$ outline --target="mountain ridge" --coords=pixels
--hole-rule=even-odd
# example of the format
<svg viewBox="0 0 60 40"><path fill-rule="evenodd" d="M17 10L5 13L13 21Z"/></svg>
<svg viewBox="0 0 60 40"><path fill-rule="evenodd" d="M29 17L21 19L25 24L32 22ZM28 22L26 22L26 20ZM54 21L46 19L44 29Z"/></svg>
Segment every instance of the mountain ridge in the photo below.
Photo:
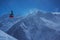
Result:
<svg viewBox="0 0 60 40"><path fill-rule="evenodd" d="M28 39L28 40L60 40L59 36L60 37L60 33L59 33L60 31L57 30L56 29L53 29L54 27L52 28L52 26L51 25L53 25L54 26L56 22L54 20L55 20L55 17L56 15L54 15L51 13L51 14L47 13L46 14L44 13L42 14L42 12L34 13L33 14L30 14L28 16L26 16L22 20L15 24L15 25L13 25L13 27L10 30L7 31L7 33L15 37L19 40L20 38L21 40L27 40ZM24 39L21 39L21 37L19 37L24 35L24 37L22 37L22 38L24 38ZM42 18L44 17L45 18L44 21L41 19ZM20 35L17 37L17 34ZM18 33L22 33L22 35ZM12 30L15 30L12 32ZM10 33L11 31L12 33ZM24 37L26 37L26 39ZM57 19L56 19L57 22ZM45 17L45 16L47 16ZM54 17L52 18L52 17ZM49 20L47 21L47 20ZM25 32L23 33L23 32ZM14 35L14 34L16 34ZM54 18L54 19L53 18ZM45 20L46 20L46 21ZM48 25L47 25L48 24ZM50 27L51 27L51 28ZM22 30L21 29L22 29ZM20 30L21 30L21 31ZM13 34L13 35L12 35Z"/></svg>

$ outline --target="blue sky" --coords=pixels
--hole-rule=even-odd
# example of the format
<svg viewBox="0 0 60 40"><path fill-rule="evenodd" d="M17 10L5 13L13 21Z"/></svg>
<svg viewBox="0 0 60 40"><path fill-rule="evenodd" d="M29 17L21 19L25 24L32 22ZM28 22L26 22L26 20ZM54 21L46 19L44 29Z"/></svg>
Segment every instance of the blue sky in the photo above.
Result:
<svg viewBox="0 0 60 40"><path fill-rule="evenodd" d="M11 10L13 10L15 15L25 15L26 13L27 12L31 9L36 9L34 8L39 9L45 11L60 11L60 0L0 0L0 15L7 13L10 13Z"/></svg>

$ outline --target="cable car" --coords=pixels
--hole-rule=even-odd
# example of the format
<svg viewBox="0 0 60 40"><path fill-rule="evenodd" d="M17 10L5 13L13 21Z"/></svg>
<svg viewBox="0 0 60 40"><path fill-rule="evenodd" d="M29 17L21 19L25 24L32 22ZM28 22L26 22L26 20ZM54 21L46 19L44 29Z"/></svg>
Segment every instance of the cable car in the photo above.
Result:
<svg viewBox="0 0 60 40"><path fill-rule="evenodd" d="M15 17L14 16L13 12L12 10L9 16L11 18Z"/></svg>

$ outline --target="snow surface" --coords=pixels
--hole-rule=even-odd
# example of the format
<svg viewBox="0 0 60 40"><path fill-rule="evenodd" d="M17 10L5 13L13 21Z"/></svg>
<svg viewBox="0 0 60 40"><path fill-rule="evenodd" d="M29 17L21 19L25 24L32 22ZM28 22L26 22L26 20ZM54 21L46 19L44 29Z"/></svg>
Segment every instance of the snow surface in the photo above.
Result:
<svg viewBox="0 0 60 40"><path fill-rule="evenodd" d="M0 30L0 40L17 40L17 39L11 36Z"/></svg>

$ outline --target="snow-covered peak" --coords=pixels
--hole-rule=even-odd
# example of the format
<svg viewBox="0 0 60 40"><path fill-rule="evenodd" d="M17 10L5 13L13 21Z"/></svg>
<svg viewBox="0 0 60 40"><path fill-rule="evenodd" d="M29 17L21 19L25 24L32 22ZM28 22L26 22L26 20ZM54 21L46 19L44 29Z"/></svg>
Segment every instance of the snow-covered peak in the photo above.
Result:
<svg viewBox="0 0 60 40"><path fill-rule="evenodd" d="M60 20L59 17L58 17L50 12L44 13L40 11L37 11L35 10L34 12L32 12L32 14L29 14L28 16L24 17L25 18L18 22L15 25L13 25L13 27L9 29L7 33L19 39L21 39L21 37L23 38L25 38L24 40L27 39L25 37L26 36L29 40L60 40L59 36L60 37L60 34L59 31L60 31L59 29L60 29L60 25L59 24L60 24L60 21L59 20ZM24 34L25 36L23 37L22 36L20 37L20 34L19 34L20 33L20 29L23 29L23 30L21 30L21 33ZM16 37L16 36L18 36L18 34L19 34L19 37ZM24 33L22 33L24 31ZM12 32L11 34L10 32ZM14 34L16 34L15 36ZM58 19L59 19L59 20ZM12 30L13 30L13 31ZM25 34L24 33L25 33ZM12 35L13 34L13 35ZM20 38L19 37L20 37ZM53 39L52 39L53 38Z"/></svg>
<svg viewBox="0 0 60 40"><path fill-rule="evenodd" d="M29 9L27 13L29 14L33 14L38 13L40 12L44 14L44 13L48 13L45 11L41 10L34 8L36 9Z"/></svg>
<svg viewBox="0 0 60 40"><path fill-rule="evenodd" d="M59 36L60 38L60 32L59 34L60 28L60 24L59 26L60 22L60 16L54 14L50 12L45 12L38 10L34 10L36 9L32 10L29 12L29 15L28 15L24 17L22 17L24 18L20 20L19 18L20 21L16 22L7 32L9 34L17 38L18 39L19 39L26 40L24 39L28 40L60 40ZM30 13L31 13L32 14L30 14ZM53 38L54 39L52 39L52 38Z"/></svg>
<svg viewBox="0 0 60 40"><path fill-rule="evenodd" d="M40 12L41 15L41 13L46 14L46 13L49 14L56 15L54 14L59 15L60 15L60 12L50 12L37 9L30 9L28 12L28 14L35 14Z"/></svg>
<svg viewBox="0 0 60 40"><path fill-rule="evenodd" d="M59 32L60 32L60 16L59 15L56 15L51 12L43 12L44 11L36 10L36 9L31 10L30 12L28 12L30 14L24 17L23 18L17 17L16 18L12 19L13 21L11 22L11 20L9 18L5 17L3 17L8 19L5 19L5 21L3 20L1 23L3 22L5 24L2 28L0 27L1 29L4 29L6 31L6 29L9 29L9 30L7 30L7 33L15 37L16 38L19 39L19 40L22 39L22 40L25 40L26 39L26 40L60 40L60 33ZM8 23L7 23L8 22ZM6 24L5 23L6 23ZM1 25L2 26L2 25ZM53 39L52 38L53 38Z"/></svg>

